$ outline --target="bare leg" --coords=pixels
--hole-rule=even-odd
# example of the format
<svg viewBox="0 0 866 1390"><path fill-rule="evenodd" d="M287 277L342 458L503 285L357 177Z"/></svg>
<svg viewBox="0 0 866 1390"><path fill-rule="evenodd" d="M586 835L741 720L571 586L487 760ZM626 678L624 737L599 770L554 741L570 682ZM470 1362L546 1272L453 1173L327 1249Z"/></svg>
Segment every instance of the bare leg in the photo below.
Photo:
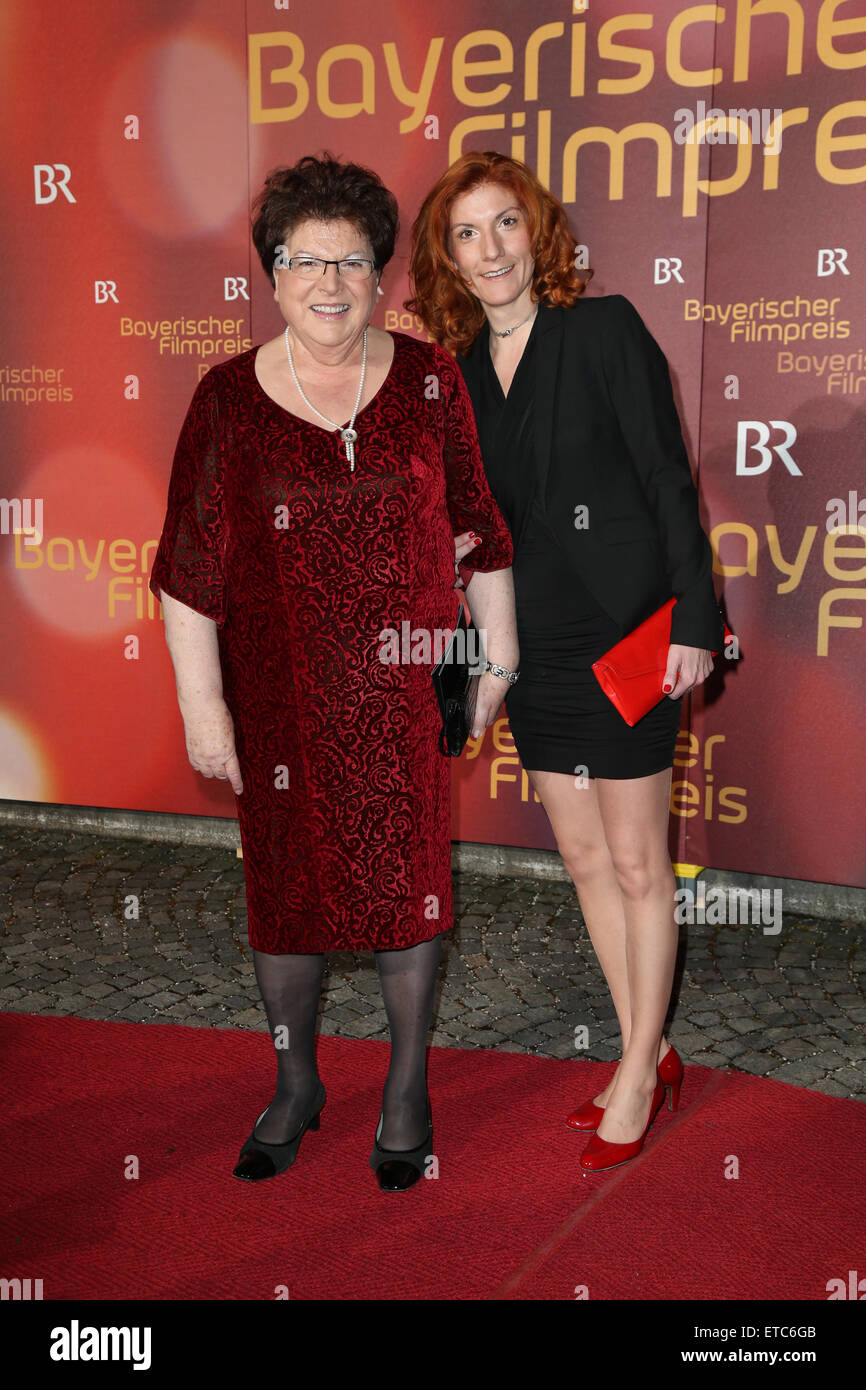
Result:
<svg viewBox="0 0 866 1390"><path fill-rule="evenodd" d="M528 776L542 803L552 827L563 862L574 884L589 936L610 990L621 1031L623 1052L627 1049L631 1037L632 1015L627 964L625 911L618 879L607 843L598 799L597 780L590 780L587 786L576 786L574 776L558 773L530 771ZM616 1080L616 1073L610 1083L594 1098L597 1105L606 1105ZM663 1036L659 1042L658 1059L669 1049Z"/></svg>
<svg viewBox="0 0 866 1390"><path fill-rule="evenodd" d="M668 851L670 768L648 777L625 780L597 779L597 795L607 843L622 899L625 922L625 959L631 1015L631 1030L613 1089L597 1132L599 1137L618 1144L639 1139L648 1119L664 1025L672 988L678 938L674 915L675 881Z"/></svg>

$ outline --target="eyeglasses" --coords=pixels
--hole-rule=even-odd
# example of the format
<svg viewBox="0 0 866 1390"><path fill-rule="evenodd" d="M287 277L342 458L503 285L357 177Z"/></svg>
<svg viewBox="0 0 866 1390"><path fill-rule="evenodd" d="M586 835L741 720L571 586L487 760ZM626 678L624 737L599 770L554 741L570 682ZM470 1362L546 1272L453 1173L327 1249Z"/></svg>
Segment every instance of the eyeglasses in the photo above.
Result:
<svg viewBox="0 0 866 1390"><path fill-rule="evenodd" d="M336 261L304 256L286 257L284 247L278 247L275 262L275 269L286 268L302 278L317 278L324 275L329 265L336 265L341 278L359 281L369 279L377 268L376 262L368 259L353 258Z"/></svg>

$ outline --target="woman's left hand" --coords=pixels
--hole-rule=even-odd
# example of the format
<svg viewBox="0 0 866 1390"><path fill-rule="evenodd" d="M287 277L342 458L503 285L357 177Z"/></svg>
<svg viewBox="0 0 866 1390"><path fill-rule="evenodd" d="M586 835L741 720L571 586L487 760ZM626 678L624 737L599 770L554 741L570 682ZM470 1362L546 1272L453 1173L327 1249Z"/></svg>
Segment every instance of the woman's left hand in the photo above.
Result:
<svg viewBox="0 0 866 1390"><path fill-rule="evenodd" d="M665 693L673 701L703 683L713 668L713 660L711 651L690 646L671 644L669 648L667 664L663 685Z"/></svg>
<svg viewBox="0 0 866 1390"><path fill-rule="evenodd" d="M464 587L463 581L458 568L459 562L481 543L481 538L475 532L469 531L454 536L455 548L455 589Z"/></svg>

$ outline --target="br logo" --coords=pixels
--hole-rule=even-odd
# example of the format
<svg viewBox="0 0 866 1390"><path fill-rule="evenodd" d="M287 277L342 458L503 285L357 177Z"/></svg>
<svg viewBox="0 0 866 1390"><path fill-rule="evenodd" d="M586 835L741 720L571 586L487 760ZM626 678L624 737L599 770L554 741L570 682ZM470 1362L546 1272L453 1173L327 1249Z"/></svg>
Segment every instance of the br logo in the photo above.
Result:
<svg viewBox="0 0 866 1390"><path fill-rule="evenodd" d="M34 172L34 195L36 204L48 204L54 202L59 192L71 203L77 202L68 186L71 173L69 166L62 164L37 164L33 166Z"/></svg>
<svg viewBox="0 0 866 1390"><path fill-rule="evenodd" d="M778 420L764 421L746 420L738 422L736 465L736 475L748 476L763 473L770 467L774 453L793 476L802 476L801 471L788 451L790 446L797 441L797 429L789 422ZM767 448L771 430L781 431L784 437ZM758 457L750 463L747 453L755 453ZM751 443L749 437L752 432L756 437Z"/></svg>
<svg viewBox="0 0 866 1390"><path fill-rule="evenodd" d="M684 280L681 273L683 261L678 257L655 257L653 263L654 267L653 284L665 284L672 280L684 285Z"/></svg>
<svg viewBox="0 0 866 1390"><path fill-rule="evenodd" d="M851 272L847 265L848 252L846 248L819 248L817 262L817 275L823 277L833 275L837 271L850 276Z"/></svg>

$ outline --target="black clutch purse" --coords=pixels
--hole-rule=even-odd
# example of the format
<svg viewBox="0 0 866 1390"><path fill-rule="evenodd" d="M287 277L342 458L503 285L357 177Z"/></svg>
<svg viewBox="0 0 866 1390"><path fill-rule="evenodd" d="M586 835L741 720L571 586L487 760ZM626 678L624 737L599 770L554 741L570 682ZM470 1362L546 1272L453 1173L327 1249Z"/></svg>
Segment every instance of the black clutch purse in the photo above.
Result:
<svg viewBox="0 0 866 1390"><path fill-rule="evenodd" d="M442 726L439 736L439 750L443 755L456 757L461 754L471 730L479 679L482 672L480 635L472 623L467 620L465 607L461 602L458 621L450 642L441 659L432 669L431 675L442 718Z"/></svg>

